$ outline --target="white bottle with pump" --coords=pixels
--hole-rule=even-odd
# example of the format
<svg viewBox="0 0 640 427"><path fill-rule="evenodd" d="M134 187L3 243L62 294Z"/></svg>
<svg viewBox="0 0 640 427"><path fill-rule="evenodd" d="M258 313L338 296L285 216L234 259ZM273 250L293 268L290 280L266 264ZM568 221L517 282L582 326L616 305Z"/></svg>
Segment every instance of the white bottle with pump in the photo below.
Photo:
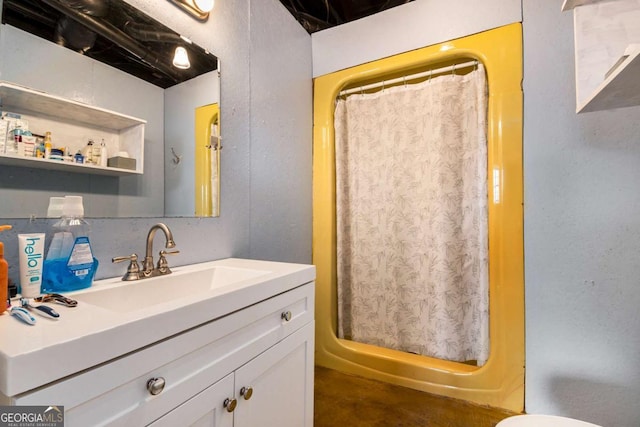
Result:
<svg viewBox="0 0 640 427"><path fill-rule="evenodd" d="M61 219L53 225L53 238L48 251L44 265L42 289L46 292L67 292L85 288L91 286L94 277L99 263L93 256L89 238L89 225L84 219L84 210L81 196L65 196Z"/></svg>

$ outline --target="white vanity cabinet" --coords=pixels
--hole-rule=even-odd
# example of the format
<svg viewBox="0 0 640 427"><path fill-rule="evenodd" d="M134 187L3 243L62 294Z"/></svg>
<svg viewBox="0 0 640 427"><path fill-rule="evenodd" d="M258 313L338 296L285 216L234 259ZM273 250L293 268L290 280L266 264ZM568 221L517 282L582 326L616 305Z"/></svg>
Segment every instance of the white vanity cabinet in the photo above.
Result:
<svg viewBox="0 0 640 427"><path fill-rule="evenodd" d="M151 424L152 427L199 426L234 427L271 426L311 427L313 423L313 324L307 325L224 378Z"/></svg>
<svg viewBox="0 0 640 427"><path fill-rule="evenodd" d="M278 344L257 357L236 371L236 379L235 396L241 395L234 416L235 420L234 427L271 426L313 426L313 362L313 350L314 324L308 324ZM251 396L246 392L250 386Z"/></svg>
<svg viewBox="0 0 640 427"><path fill-rule="evenodd" d="M150 425L154 427L172 427L179 426L202 427L234 427L234 418L233 414L228 412L224 406L224 402L230 402L229 398L232 394L234 389L234 374L232 373L224 378L190 399Z"/></svg>
<svg viewBox="0 0 640 427"><path fill-rule="evenodd" d="M217 318L214 312L210 321L92 368L55 382L10 398L9 405L64 405L65 425L69 427L110 425L119 426L202 426L247 427L252 426L313 427L314 282L309 282ZM42 365L33 369L47 369Z"/></svg>

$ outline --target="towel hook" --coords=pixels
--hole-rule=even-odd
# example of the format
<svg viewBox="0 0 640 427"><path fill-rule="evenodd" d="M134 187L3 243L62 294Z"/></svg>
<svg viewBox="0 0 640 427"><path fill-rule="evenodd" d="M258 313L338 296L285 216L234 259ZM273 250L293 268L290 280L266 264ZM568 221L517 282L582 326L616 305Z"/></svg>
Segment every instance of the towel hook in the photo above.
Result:
<svg viewBox="0 0 640 427"><path fill-rule="evenodd" d="M181 162L182 156L177 155L177 154L172 146L171 149L171 150L173 157L172 162L177 165L178 164Z"/></svg>

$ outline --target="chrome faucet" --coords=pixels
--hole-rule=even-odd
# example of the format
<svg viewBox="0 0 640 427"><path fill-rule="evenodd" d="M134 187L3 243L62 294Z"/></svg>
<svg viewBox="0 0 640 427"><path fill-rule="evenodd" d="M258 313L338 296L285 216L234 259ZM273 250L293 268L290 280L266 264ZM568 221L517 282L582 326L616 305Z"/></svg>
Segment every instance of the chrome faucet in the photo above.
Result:
<svg viewBox="0 0 640 427"><path fill-rule="evenodd" d="M175 244L171 230L163 223L157 223L151 227L148 233L146 243L146 252L143 264L142 270L140 273L142 277L151 277L159 275L170 274L171 271L166 260L165 255L178 253L179 251L168 252L164 250L160 252L160 257L157 268L154 268L153 255L153 241L155 234L158 229L162 230L165 235L166 240L165 244L165 248L170 249L175 247Z"/></svg>

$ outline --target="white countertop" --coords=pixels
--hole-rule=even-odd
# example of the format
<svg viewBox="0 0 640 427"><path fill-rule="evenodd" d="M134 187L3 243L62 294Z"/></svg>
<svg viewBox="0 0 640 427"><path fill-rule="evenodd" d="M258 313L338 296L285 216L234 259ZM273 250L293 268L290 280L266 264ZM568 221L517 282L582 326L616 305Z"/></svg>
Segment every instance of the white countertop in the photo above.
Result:
<svg viewBox="0 0 640 427"><path fill-rule="evenodd" d="M36 315L37 323L33 326L28 325L6 312L0 316L0 391L4 396L14 396L108 361L201 324L205 323L315 280L315 266L309 265L229 258L222 260L172 268L173 272L169 277L176 279L175 298L170 302L157 304L134 311L117 312L86 303L81 300L83 294L121 286L131 286L156 279L144 279L139 282L121 282L120 277L96 281L91 288L68 295L80 301L77 307L70 308L54 303L46 303L60 313L60 319L52 320ZM265 271L262 275L193 295L181 295L179 278L189 272L207 269L212 267L227 267Z"/></svg>

